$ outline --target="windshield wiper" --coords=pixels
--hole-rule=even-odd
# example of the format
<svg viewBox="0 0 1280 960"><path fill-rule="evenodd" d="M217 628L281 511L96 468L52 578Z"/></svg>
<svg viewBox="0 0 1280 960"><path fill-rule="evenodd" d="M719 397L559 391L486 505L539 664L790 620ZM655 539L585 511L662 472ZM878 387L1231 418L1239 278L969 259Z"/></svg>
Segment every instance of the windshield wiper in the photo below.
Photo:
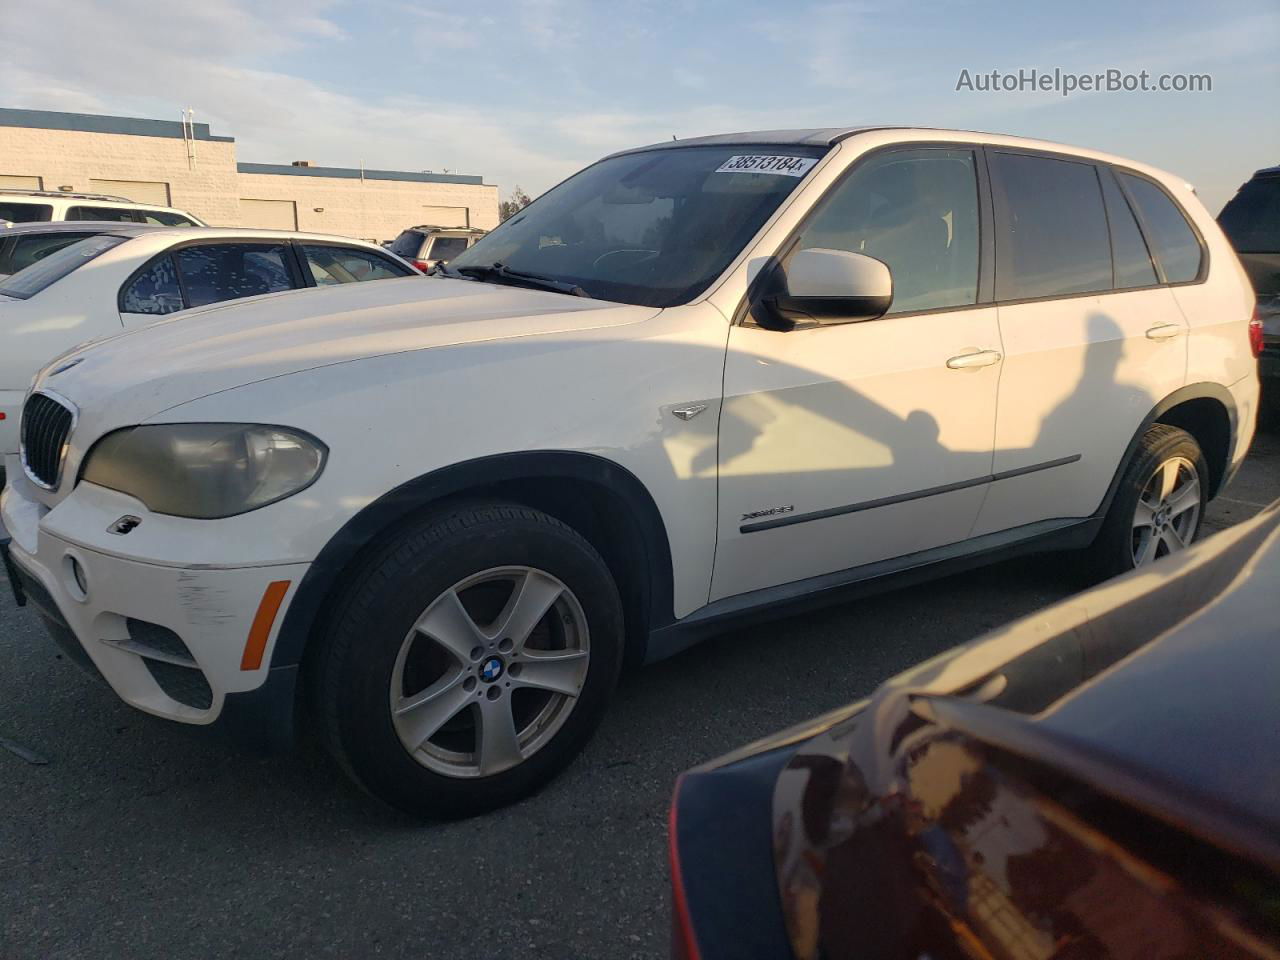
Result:
<svg viewBox="0 0 1280 960"><path fill-rule="evenodd" d="M500 282L505 280L538 288L580 297L590 297L589 293L577 284L535 274L511 270L499 261L489 265L479 266L469 266L453 269L453 274L464 276L474 276L478 279Z"/></svg>
<svg viewBox="0 0 1280 960"><path fill-rule="evenodd" d="M443 261L439 261L426 272L428 276L440 276L461 279L465 276L457 270L450 267Z"/></svg>

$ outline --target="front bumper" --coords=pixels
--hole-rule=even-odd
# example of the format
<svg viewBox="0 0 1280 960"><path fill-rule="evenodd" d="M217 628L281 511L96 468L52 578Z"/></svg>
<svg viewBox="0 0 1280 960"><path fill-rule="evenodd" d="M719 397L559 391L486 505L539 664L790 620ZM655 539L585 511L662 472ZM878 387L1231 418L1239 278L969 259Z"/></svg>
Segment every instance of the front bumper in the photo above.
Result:
<svg viewBox="0 0 1280 960"><path fill-rule="evenodd" d="M49 531L42 522L49 509L27 494L25 478L17 478L0 497L0 516L12 540L8 549L22 588L55 637L75 659L105 681L123 701L145 712L184 724L236 726L269 745L289 740L292 730L277 729L292 719L295 667L270 669L275 635L308 563L205 567L187 563L144 562L127 557L128 537L123 536L118 554L90 548ZM255 729L254 719L243 716L246 709L261 723L273 725L271 729Z"/></svg>

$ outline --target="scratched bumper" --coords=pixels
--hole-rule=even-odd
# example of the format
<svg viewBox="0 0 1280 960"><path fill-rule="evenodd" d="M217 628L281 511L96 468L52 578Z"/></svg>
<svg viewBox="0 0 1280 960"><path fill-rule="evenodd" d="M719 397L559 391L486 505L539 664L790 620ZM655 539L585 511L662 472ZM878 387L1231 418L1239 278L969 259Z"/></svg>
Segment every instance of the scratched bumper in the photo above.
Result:
<svg viewBox="0 0 1280 960"><path fill-rule="evenodd" d="M270 673L271 649L290 600L308 565L292 564L210 569L145 562L92 550L51 533L39 524L39 514L13 490L5 491L2 516L13 539L9 551L27 588L29 607L42 616L59 642L79 644L82 664L101 675L122 700L148 713L188 724L212 724L230 699L239 702L254 699L243 695L264 687ZM245 668L245 650L267 585L282 580L291 584L272 625L259 665Z"/></svg>

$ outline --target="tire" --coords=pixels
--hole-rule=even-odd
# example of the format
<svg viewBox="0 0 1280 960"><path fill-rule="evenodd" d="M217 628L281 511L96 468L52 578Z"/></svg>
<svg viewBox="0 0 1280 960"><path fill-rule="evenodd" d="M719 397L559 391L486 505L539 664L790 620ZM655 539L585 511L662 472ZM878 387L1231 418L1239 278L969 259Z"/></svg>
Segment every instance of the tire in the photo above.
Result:
<svg viewBox="0 0 1280 960"><path fill-rule="evenodd" d="M1087 559L1090 573L1099 578L1108 578L1128 571L1183 548L1194 541L1200 530L1206 508L1209 474L1203 454L1196 440L1185 430L1157 422L1148 428L1123 476L1099 534L1090 549ZM1167 480L1173 483L1173 496L1159 496L1166 491L1161 483Z"/></svg>
<svg viewBox="0 0 1280 960"><path fill-rule="evenodd" d="M414 816L449 819L476 815L514 802L535 792L575 759L599 724L617 682L623 657L623 616L617 588L603 559L583 537L551 516L516 504L461 504L435 512L398 534L356 571L311 662L313 707L324 743L347 773L370 794Z"/></svg>

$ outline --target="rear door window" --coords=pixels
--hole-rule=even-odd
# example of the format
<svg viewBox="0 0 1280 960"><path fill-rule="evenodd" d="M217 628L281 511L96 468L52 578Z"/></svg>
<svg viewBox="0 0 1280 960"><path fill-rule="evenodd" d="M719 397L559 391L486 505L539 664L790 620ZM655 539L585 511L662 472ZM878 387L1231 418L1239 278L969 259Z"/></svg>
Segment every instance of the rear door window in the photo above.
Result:
<svg viewBox="0 0 1280 960"><path fill-rule="evenodd" d="M1003 301L1049 297L1108 290L1112 284L1111 244L1097 171L1092 163L994 151L990 152L997 223L996 298Z"/></svg>
<svg viewBox="0 0 1280 960"><path fill-rule="evenodd" d="M411 275L411 271L402 265L371 251L333 245L304 245L301 249L315 283L320 286L394 278Z"/></svg>
<svg viewBox="0 0 1280 960"><path fill-rule="evenodd" d="M1197 235L1173 200L1155 183L1145 178L1122 172L1119 176L1133 200L1143 225L1145 234L1164 273L1166 282L1176 283L1194 280L1199 274L1203 252Z"/></svg>
<svg viewBox="0 0 1280 960"><path fill-rule="evenodd" d="M287 265L289 253L287 245L266 243L226 243L222 244L204 244L180 249L175 256L189 307L195 307L240 298L293 289Z"/></svg>
<svg viewBox="0 0 1280 960"><path fill-rule="evenodd" d="M104 221L134 223L143 222L141 217L136 210L124 208L83 206L73 206L68 208L65 220L75 221Z"/></svg>
<svg viewBox="0 0 1280 960"><path fill-rule="evenodd" d="M120 308L122 312L138 314L163 315L184 309L185 305L172 256L167 254L152 263L127 284L120 297Z"/></svg>
<svg viewBox="0 0 1280 960"><path fill-rule="evenodd" d="M1158 280L1150 254L1128 202L1119 188L1110 169L1101 169L1099 173L1105 199L1111 238L1114 267L1114 285L1118 290L1155 285Z"/></svg>
<svg viewBox="0 0 1280 960"><path fill-rule="evenodd" d="M0 294L22 299L26 299L37 294L90 261L127 240L123 237L99 234L73 243L49 255L7 278L0 280Z"/></svg>
<svg viewBox="0 0 1280 960"><path fill-rule="evenodd" d="M11 201L0 199L0 221L8 221L12 223L39 222L49 222L52 218L52 205Z"/></svg>

